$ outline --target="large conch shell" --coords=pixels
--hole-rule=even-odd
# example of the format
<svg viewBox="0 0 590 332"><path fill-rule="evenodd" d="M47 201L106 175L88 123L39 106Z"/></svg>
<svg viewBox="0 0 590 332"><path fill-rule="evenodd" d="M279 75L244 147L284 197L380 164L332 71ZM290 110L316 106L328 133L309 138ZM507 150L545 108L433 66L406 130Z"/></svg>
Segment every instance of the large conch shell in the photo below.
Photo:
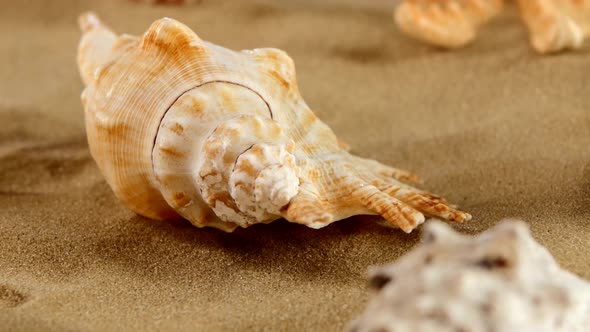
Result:
<svg viewBox="0 0 590 332"><path fill-rule="evenodd" d="M449 226L436 222L426 225L423 236L423 243L393 264L372 270L370 283L375 293L364 313L349 326L349 331L442 332L460 331L483 332L587 332L590 328L590 283L561 268L547 250L533 239L525 223L518 221L505 221L476 237L463 236L452 230Z"/></svg>
<svg viewBox="0 0 590 332"><path fill-rule="evenodd" d="M406 0L395 9L394 19L402 31L411 36L427 43L446 48L459 48L471 42L475 37L479 26L485 23L500 12L503 7L504 0Z"/></svg>
<svg viewBox="0 0 590 332"><path fill-rule="evenodd" d="M202 40L186 26L174 20L166 18L155 21L143 36L116 35L90 13L79 17L83 36L79 46L78 62L82 78L87 87L82 94L88 140L92 155L116 196L128 207L139 214L154 219L185 218L198 227L211 226L228 231L258 223L267 223L281 217L317 229L340 219L359 214L379 214L408 233L424 221L424 214L459 222L471 219L470 215L450 207L444 199L399 182L418 179L410 173L349 154L330 129L313 114L299 94L293 61L282 51L268 48L235 52Z"/></svg>
<svg viewBox="0 0 590 332"><path fill-rule="evenodd" d="M475 39L478 27L498 14L503 7L504 0L405 0L396 9L394 16L396 22L402 31L418 40L444 48L458 48L466 45ZM531 44L536 51L542 54L556 52L567 49L576 49L581 47L584 41L590 34L590 0L518 0L522 18L529 29Z"/></svg>

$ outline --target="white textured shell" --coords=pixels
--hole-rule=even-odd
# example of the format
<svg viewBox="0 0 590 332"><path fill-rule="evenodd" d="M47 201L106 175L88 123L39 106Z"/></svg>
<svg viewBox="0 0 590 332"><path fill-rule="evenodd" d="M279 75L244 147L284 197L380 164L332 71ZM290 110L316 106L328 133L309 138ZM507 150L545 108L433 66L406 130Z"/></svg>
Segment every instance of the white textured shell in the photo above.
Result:
<svg viewBox="0 0 590 332"><path fill-rule="evenodd" d="M227 231L280 218L318 228L355 214L380 214L393 224L408 232L424 221L424 214L455 221L469 220L470 215L452 208L440 197L414 188L399 181L418 179L412 174L349 154L330 129L314 115L298 93L293 62L283 51L268 48L237 52L204 41L183 24L171 19L156 20L142 37L123 35L118 37L91 13L79 17L83 35L79 46L78 61L82 78L87 86L82 95L90 150L104 176L118 198L136 213L155 219L185 218L198 227L211 226Z"/></svg>
<svg viewBox="0 0 590 332"><path fill-rule="evenodd" d="M568 272L561 269L547 250L533 240L525 223L514 221L506 221L476 237L462 236L443 223L431 223L426 226L421 245L392 265L375 269L371 273L371 284L377 293L361 316L349 327L349 331L442 332L460 331L483 332L585 332L590 328L590 284Z"/></svg>

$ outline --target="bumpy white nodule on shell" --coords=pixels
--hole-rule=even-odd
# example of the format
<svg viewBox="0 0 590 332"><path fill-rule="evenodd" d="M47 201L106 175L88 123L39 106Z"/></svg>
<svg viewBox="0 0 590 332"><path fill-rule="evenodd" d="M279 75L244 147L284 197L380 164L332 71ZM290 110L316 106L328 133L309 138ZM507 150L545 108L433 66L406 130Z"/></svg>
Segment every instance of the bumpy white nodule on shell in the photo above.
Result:
<svg viewBox="0 0 590 332"><path fill-rule="evenodd" d="M452 207L441 197L419 190L402 182L418 180L413 174L349 154L327 125L318 119L301 98L296 82L294 63L283 51L269 48L236 52L202 40L183 24L168 18L155 21L143 36L116 35L92 13L80 16L80 24L83 34L77 54L81 76L87 87L82 94L88 140L92 155L116 196L128 207L139 214L154 219L185 218L198 227L211 226L228 231L258 223L266 223L282 217L317 229L337 220L359 214L379 214L408 233L424 221L426 215L459 222L469 220L471 216Z"/></svg>
<svg viewBox="0 0 590 332"><path fill-rule="evenodd" d="M519 221L504 221L494 228L474 237L460 235L444 224L435 222L426 225L421 245L392 265L375 269L370 272L370 284L376 293L363 314L350 325L349 331L442 332L460 331L483 332L585 332L590 326L590 283L583 280L560 268L549 252L532 238L526 224Z"/></svg>

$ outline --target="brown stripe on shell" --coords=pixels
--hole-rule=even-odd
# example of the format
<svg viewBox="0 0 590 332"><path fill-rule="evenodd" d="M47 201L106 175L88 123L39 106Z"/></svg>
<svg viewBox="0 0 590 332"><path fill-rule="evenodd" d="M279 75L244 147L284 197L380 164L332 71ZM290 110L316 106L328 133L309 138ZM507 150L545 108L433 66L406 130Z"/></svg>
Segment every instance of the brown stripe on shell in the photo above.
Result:
<svg viewBox="0 0 590 332"><path fill-rule="evenodd" d="M285 79L281 73L273 69L270 69L268 73L277 80L282 87L288 90L290 88L291 84L287 79Z"/></svg>
<svg viewBox="0 0 590 332"><path fill-rule="evenodd" d="M170 52L170 45L173 44L177 46L188 45L198 37L187 28L182 26L179 22L174 21L167 18L163 18L154 22L143 36L142 41L142 47L146 48L149 47L155 47L160 48L167 52Z"/></svg>
<svg viewBox="0 0 590 332"><path fill-rule="evenodd" d="M183 95L179 100L184 109L189 113L197 116L200 118L204 113L206 105L206 101L201 98L198 98L189 94Z"/></svg>
<svg viewBox="0 0 590 332"><path fill-rule="evenodd" d="M258 171L254 165L246 158L245 158L241 160L240 165L240 171L242 171L246 173L249 177L253 178L257 176L258 175ZM237 157L236 160L237 162Z"/></svg>
<svg viewBox="0 0 590 332"><path fill-rule="evenodd" d="M178 151L173 147L159 147L159 151L160 151L165 154L176 157L180 158L184 156L184 154L183 153Z"/></svg>
<svg viewBox="0 0 590 332"><path fill-rule="evenodd" d="M192 202L191 198L185 195L185 193L180 192L175 194L174 193L173 199L174 197L174 202L175 208L182 208L187 206L191 204Z"/></svg>
<svg viewBox="0 0 590 332"><path fill-rule="evenodd" d="M173 132L179 135L181 135L183 133L184 129L184 127L180 124L176 122L176 123L173 124L169 129Z"/></svg>
<svg viewBox="0 0 590 332"><path fill-rule="evenodd" d="M108 125L104 125L102 122L96 121L95 126L98 132L101 132L96 136L103 137L107 137L111 140L126 138L131 128L126 124L122 122L110 123Z"/></svg>

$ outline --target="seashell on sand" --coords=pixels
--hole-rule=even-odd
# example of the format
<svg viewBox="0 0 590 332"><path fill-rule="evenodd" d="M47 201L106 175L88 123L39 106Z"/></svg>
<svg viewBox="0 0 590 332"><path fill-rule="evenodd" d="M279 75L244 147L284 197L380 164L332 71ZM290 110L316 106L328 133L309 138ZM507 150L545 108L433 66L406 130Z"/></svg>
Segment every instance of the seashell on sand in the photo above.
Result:
<svg viewBox="0 0 590 332"><path fill-rule="evenodd" d="M270 48L233 51L202 40L186 26L172 19L166 18L155 21L142 36L116 35L91 12L81 16L79 21L83 34L77 55L80 73L86 87L82 95L88 141L91 153L109 185L123 204L140 215L155 219L185 218L198 227L212 226L227 231L282 218L314 228L323 227L337 220L360 214L378 214L407 233L425 221L425 215L459 222L470 220L471 216L452 207L442 198L406 184L419 179L413 174L350 154L345 143L337 139L332 130L315 116L299 94L293 61L284 51Z"/></svg>
<svg viewBox="0 0 590 332"><path fill-rule="evenodd" d="M404 0L396 9L394 13L394 19L401 30L410 36L424 42L445 48L459 48L471 42L476 36L478 27L488 21L503 9L504 0Z"/></svg>
<svg viewBox="0 0 590 332"><path fill-rule="evenodd" d="M504 0L405 0L395 9L394 18L396 23L403 32L414 38L433 45L445 48L458 48L466 45L475 39L478 27L497 15L503 8ZM522 17L529 30L531 44L536 51L542 54L557 52L563 50L580 48L590 33L590 0L517 0Z"/></svg>
<svg viewBox="0 0 590 332"><path fill-rule="evenodd" d="M441 332L454 331L488 332L582 332L590 329L590 283L560 268L548 251L531 237L528 227L520 221L503 221L494 228L474 237L460 235L444 224L435 222L426 225L422 239L422 244L391 265L374 269L370 273L370 284L376 293L363 314L349 326L349 331Z"/></svg>
<svg viewBox="0 0 590 332"><path fill-rule="evenodd" d="M576 49L581 47L584 41L590 33L590 0L518 0L522 17L529 30L531 44L536 51L543 54L556 52L568 49Z"/></svg>

